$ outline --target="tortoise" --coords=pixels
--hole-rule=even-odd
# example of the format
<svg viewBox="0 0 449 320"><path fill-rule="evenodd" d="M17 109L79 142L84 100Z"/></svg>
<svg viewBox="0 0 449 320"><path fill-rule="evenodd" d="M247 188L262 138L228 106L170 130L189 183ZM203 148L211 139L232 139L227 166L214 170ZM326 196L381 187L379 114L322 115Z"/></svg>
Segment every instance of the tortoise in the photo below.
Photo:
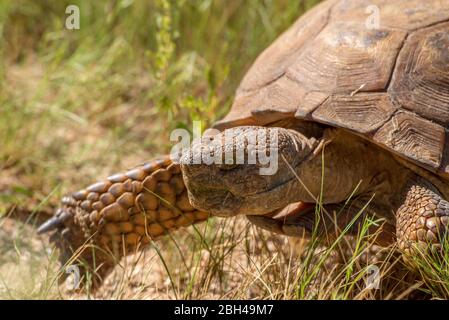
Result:
<svg viewBox="0 0 449 320"><path fill-rule="evenodd" d="M223 216L247 215L249 221L265 229L289 236L306 236L317 229L324 236L329 236L353 222L351 231L356 233L363 215L356 217L360 210L382 219L383 225L376 230L381 245L396 244L405 257L413 255L416 249L442 250L449 223L449 138L449 3L445 0L329 0L320 3L301 17L258 57L242 80L229 113L195 142L190 150L178 158L164 156L121 174L117 174L63 198L61 206L51 218L38 229L40 233L53 231L52 239L62 250L61 256L64 261L74 252L90 266L95 261L104 275L122 255L135 250L172 230L206 220L210 215ZM272 174L260 174L267 166L258 155L253 163L238 163L237 153L249 159L253 151L277 154L276 171ZM204 155L204 149L223 160L223 155L231 154L230 161L198 163L193 160ZM378 25L371 25L367 7L378 10ZM327 213L319 223L313 207L317 202ZM86 243L99 250L78 251Z"/></svg>

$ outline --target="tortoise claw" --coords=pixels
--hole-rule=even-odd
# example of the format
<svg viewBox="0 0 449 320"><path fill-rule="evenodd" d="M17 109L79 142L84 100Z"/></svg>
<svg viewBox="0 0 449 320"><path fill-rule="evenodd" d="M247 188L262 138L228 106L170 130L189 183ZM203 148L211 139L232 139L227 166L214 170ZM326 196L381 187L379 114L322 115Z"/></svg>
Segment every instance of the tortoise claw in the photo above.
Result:
<svg viewBox="0 0 449 320"><path fill-rule="evenodd" d="M270 217L260 216L255 216L247 215L246 217L250 222L259 227L263 229L274 233L281 234L283 235L284 233L282 229L282 221L274 219Z"/></svg>
<svg viewBox="0 0 449 320"><path fill-rule="evenodd" d="M271 232L283 235L294 237L303 237L310 234L305 227L305 226L300 223L298 224L286 223L281 220L269 217L263 216L247 216L247 219L256 226Z"/></svg>
<svg viewBox="0 0 449 320"><path fill-rule="evenodd" d="M51 218L46 221L38 227L37 232L39 234L43 234L61 227L62 226L63 226L65 221L70 217L69 213L61 209L58 209L58 210L54 217Z"/></svg>

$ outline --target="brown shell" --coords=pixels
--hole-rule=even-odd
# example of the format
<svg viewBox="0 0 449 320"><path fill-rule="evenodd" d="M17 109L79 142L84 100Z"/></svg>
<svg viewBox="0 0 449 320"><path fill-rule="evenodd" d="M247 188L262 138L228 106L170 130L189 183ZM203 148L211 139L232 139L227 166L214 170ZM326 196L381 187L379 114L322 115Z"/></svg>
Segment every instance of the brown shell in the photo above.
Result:
<svg viewBox="0 0 449 320"><path fill-rule="evenodd" d="M310 120L349 130L427 169L449 179L449 0L329 0L321 3L300 18L268 48L257 59L241 82L231 109L227 116L214 126L219 129L243 125L263 125L288 117ZM378 12L379 24L375 25L372 19Z"/></svg>

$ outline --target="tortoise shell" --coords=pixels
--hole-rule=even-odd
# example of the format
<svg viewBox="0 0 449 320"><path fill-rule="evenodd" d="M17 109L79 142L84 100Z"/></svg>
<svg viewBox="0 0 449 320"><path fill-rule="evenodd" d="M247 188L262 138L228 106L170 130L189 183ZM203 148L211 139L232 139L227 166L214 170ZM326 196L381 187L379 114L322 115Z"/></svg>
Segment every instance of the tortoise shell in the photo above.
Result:
<svg viewBox="0 0 449 320"><path fill-rule="evenodd" d="M293 117L349 130L398 155L448 179L449 173L449 0L329 0L319 4L299 19L259 56L241 82L231 109L225 118L215 124L215 128L222 129L242 125L265 125L284 118ZM372 23L372 17L378 18L378 25Z"/></svg>

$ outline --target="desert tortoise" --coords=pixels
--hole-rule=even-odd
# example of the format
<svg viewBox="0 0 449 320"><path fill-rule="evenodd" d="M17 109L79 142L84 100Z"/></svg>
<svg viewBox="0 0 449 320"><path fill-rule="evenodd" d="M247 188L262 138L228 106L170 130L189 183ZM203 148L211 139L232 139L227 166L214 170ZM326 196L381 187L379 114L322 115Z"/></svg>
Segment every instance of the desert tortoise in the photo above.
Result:
<svg viewBox="0 0 449 320"><path fill-rule="evenodd" d="M327 211L342 208L350 197L352 204L333 219L324 219L318 228L325 234L345 226L368 201L367 211L385 220L379 241L387 244L396 241L403 254L412 254L415 245L421 248L440 248L449 222L449 156L449 141L447 132L449 121L449 2L445 0L330 0L321 3L304 15L259 56L239 86L230 112L212 128L222 132L211 131L177 162L165 157L142 165L125 173L115 175L64 198L54 217L40 227L40 233L55 229L53 238L69 255L86 243L96 245L96 264L102 262L104 271L114 264L112 257L123 255L173 229L206 220L210 214L224 216L242 214L248 216L250 221L266 229L291 236L302 235L315 228L315 210L309 210L318 199ZM257 158L255 163L194 164L192 160L204 150L211 151L249 156L250 150L278 152L277 172L270 175L259 174L263 166ZM93 250L86 249L79 257L92 263ZM231 131L231 139L226 139L226 134Z"/></svg>

